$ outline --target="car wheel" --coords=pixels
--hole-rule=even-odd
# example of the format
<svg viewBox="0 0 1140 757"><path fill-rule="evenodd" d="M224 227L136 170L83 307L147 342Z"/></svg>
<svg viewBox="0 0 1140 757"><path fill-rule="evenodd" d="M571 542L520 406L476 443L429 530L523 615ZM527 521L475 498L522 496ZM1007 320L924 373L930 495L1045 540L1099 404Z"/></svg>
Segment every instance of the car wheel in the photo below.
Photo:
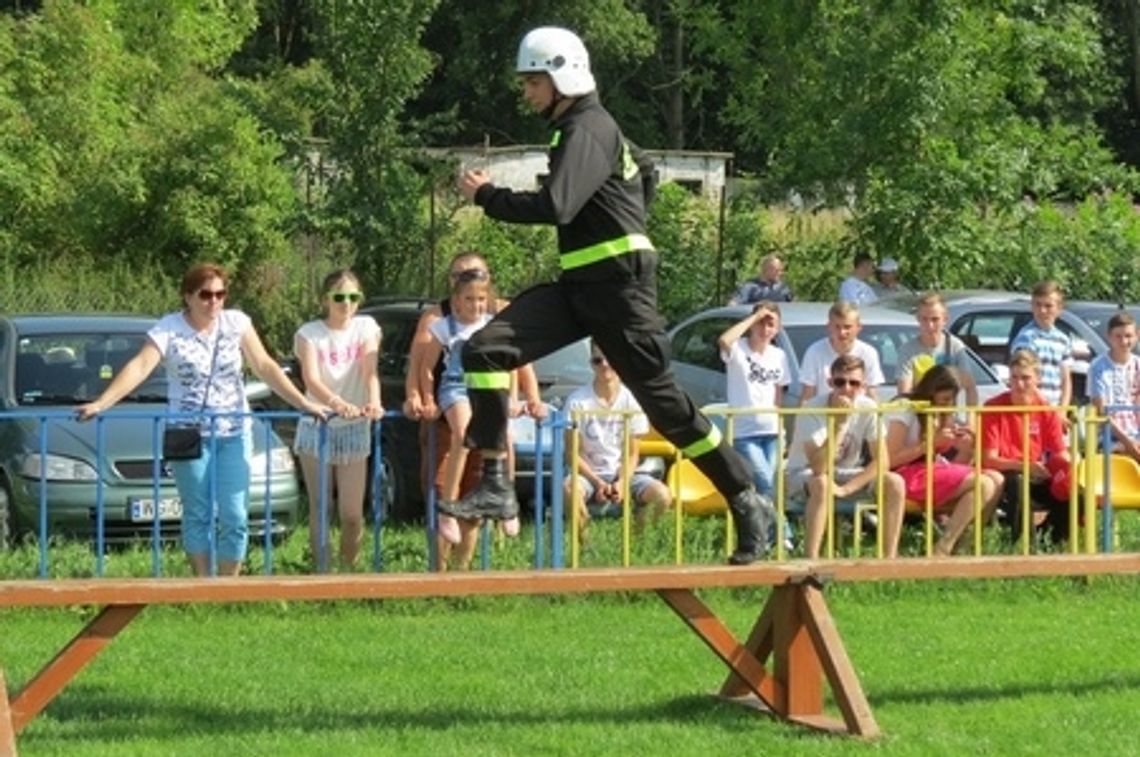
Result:
<svg viewBox="0 0 1140 757"><path fill-rule="evenodd" d="M0 483L0 552L7 551L12 544L13 532L12 516L10 503L11 499L6 485Z"/></svg>

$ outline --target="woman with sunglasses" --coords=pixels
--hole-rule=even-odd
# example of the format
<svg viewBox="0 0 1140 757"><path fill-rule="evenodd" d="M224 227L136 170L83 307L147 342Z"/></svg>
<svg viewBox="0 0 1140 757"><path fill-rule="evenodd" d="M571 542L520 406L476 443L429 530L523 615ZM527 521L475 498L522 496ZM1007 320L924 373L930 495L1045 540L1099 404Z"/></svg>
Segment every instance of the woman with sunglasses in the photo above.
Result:
<svg viewBox="0 0 1140 757"><path fill-rule="evenodd" d="M371 421L379 419L383 413L377 369L382 332L373 317L356 314L363 299L361 282L350 270L340 269L327 275L320 290L323 318L306 323L295 333L294 346L308 398L328 405L339 416L328 421L326 447L321 449L320 424L312 418L301 419L293 446L300 459L309 499L310 548L315 567L324 571L329 544L321 541L321 464L325 465L325 503L331 511L335 489L335 508L340 524L339 560L342 568L350 571L357 561L364 527L363 508L367 476L367 461L371 448Z"/></svg>
<svg viewBox="0 0 1140 757"><path fill-rule="evenodd" d="M168 413L182 415L207 413L217 415L201 423L203 442L200 458L169 461L183 508L182 540L193 573L199 576L209 575L209 545L212 534L215 538L219 575L237 575L245 558L248 541L248 496L252 440L244 387L243 358L255 374L290 405L321 418L329 409L305 397L268 353L249 317L238 310L225 308L228 276L220 266L207 263L193 266L183 275L180 290L184 308L161 318L148 333L148 338L136 355L125 364L97 400L76 408L78 419L87 420L109 408L140 385L162 361L168 378ZM219 520L216 529L212 520L213 504L210 497L213 487Z"/></svg>

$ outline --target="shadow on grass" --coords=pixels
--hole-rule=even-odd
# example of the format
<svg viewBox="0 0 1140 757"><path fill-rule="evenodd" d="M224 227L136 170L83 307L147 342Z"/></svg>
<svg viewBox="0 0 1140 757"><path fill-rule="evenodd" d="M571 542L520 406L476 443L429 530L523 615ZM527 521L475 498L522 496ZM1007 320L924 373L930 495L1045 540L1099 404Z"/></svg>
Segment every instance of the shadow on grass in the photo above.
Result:
<svg viewBox="0 0 1140 757"><path fill-rule="evenodd" d="M142 696L124 696L96 686L82 686L56 701L44 715L53 722L49 732L41 732L44 722L32 722L30 738L109 741L170 738L179 733L195 736L252 733L283 730L294 731L419 730L436 731L493 726L504 728L550 725L624 726L660 723L681 724L718 724L732 731L752 727L756 714L708 695L689 695L647 704L616 708L611 706L542 708L509 706L486 709L414 706L386 708L364 702L336 709L293 702L272 706L255 703L238 710L231 707L221 708L204 701L170 703Z"/></svg>
<svg viewBox="0 0 1140 757"><path fill-rule="evenodd" d="M1116 674L1105 676L1097 680L1058 682L1027 683L997 686L987 686L904 689L906 690L868 692L867 696L871 705L927 703L962 703L1012 699L1037 695L1079 696L1113 690L1140 689L1140 674L1123 675Z"/></svg>

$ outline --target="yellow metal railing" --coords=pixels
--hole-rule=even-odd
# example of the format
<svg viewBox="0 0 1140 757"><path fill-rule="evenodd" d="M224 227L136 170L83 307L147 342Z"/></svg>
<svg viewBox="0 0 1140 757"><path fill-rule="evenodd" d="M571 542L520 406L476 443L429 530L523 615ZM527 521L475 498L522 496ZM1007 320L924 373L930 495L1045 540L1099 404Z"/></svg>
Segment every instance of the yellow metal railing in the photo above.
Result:
<svg viewBox="0 0 1140 757"><path fill-rule="evenodd" d="M709 408L706 415L724 417L727 443L733 443L737 415L765 413L777 416L777 450L773 481L777 517L774 556L778 561L788 559L784 536L788 519L788 493L785 475L788 419L801 415L827 415L827 480L824 554L830 559L836 555L835 440L836 417L854 413L875 413L877 431L874 502L854 500L852 512L857 524L863 512L875 512L878 522L874 551L877 558L885 554L884 474L888 469L885 416L905 409L920 414L967 413L973 438L973 484L972 553L982 555L984 546L984 504L982 491L984 466L982 435L984 415L1010 413L1021 414L1022 450L1030 449L1030 416L1037 413L1073 411L1077 409L1036 406L969 406L937 407L901 400L863 408ZM1081 419L1070 427L1068 447L1070 471L1068 552L1096 553L1096 524L1097 496L1093 486L1084 483L1080 474L1081 444L1079 429L1084 429L1084 459L1092 459L1097 454L1097 435L1104 420L1090 407L1080 410ZM571 566L579 566L581 525L577 504L580 492L577 462L581 453L580 422L585 415L623 415L622 476L622 565L629 566L631 559L633 496L629 485L638 461L632 460L633 439L629 426L636 411L608 411L573 412L568 449L569 501L571 528ZM675 529L673 545L675 563L684 563L685 488L681 473L703 477L695 467L682 465L682 453L665 439L642 440L640 457L665 456L667 465L665 482L671 494ZM1022 461L1019 503L1022 527L1018 547L1023 555L1031 553L1033 512L1030 494L1032 461L1025 454ZM924 553L931 555L935 551L936 515L933 475L928 474L922 503L906 502L913 514L916 503L922 507ZM935 464L935 423L924 424L925 462ZM732 553L735 537L731 513L722 500L725 523L725 552ZM856 524L854 552L860 552L861 527Z"/></svg>

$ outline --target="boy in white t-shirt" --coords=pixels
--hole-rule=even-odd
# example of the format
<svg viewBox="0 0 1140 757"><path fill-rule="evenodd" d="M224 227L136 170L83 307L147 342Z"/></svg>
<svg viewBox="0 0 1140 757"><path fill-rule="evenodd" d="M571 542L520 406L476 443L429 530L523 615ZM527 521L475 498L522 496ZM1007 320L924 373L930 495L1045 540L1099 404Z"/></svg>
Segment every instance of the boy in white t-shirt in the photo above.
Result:
<svg viewBox="0 0 1140 757"><path fill-rule="evenodd" d="M834 410L832 456L828 459L828 419L825 413L800 416L785 465L788 497L806 496L805 523L805 548L808 559L818 558L824 532L828 485L834 498L846 498L861 493L873 498L876 477L879 467L876 459L879 452L878 439L883 432L881 421L875 415L875 403L863 394L865 371L862 359L854 355L841 355L832 364L828 381L830 392L813 398L807 407ZM896 473L887 470L882 474L887 534L897 534L901 525L905 496L904 480ZM887 539L886 557L897 557L897 539ZM870 459L864 464L864 450L870 451Z"/></svg>
<svg viewBox="0 0 1140 757"><path fill-rule="evenodd" d="M1121 311L1111 316L1106 327L1110 351L1097 357L1090 365L1087 384L1089 399L1096 409L1098 415L1103 415L1106 407L1130 405L1130 409L1116 410L1108 414L1108 421L1115 443L1114 449L1140 461L1140 378L1140 358L1133 351L1137 341L1135 321L1129 312Z"/></svg>
<svg viewBox="0 0 1140 757"><path fill-rule="evenodd" d="M578 460L570 463L577 476L578 500L573 504L578 510L581 534L585 536L587 525L592 517L605 517L621 515L627 481L623 481L622 456L625 423L624 415L634 412L630 421L630 476L627 484L636 508L637 525L642 527L647 510L656 518L671 505L671 494L664 484L651 476L635 469L639 460L638 439L649 431L648 420L630 391L624 386L598 346L591 341L591 365L595 376L592 382L577 389L567 399L566 408L576 419L580 436ZM567 499L572 502L572 472L563 483ZM568 437L567 446L568 455L572 447Z"/></svg>
<svg viewBox="0 0 1140 757"><path fill-rule="evenodd" d="M853 355L863 360L865 381L863 391L873 400L876 396L875 387L885 382L877 349L857 338L862 327L857 306L851 302L839 301L830 307L828 317L828 336L810 345L804 354L801 362L800 379L802 386L800 405L804 406L817 392L821 386L826 391L832 363L841 355Z"/></svg>
<svg viewBox="0 0 1140 757"><path fill-rule="evenodd" d="M724 331L718 339L719 352L726 367L727 402L730 408L780 408L784 389L789 383L789 366L784 351L772 343L780 329L780 308L769 300L756 304L750 314ZM750 463L757 492L771 499L773 495L778 440L782 431L777 414L760 412L734 415L732 440L733 446Z"/></svg>

